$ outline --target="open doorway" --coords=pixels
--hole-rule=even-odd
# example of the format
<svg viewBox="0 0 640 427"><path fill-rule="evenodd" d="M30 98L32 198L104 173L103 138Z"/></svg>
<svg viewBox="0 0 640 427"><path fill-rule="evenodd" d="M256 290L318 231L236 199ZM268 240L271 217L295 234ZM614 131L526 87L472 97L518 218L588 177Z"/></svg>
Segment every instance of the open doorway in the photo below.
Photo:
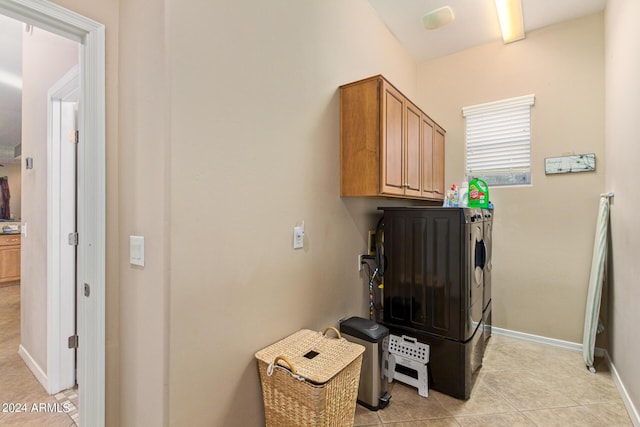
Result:
<svg viewBox="0 0 640 427"><path fill-rule="evenodd" d="M0 13L25 23L28 31L33 28L50 32L76 44L76 58L79 62L80 87L78 115L77 210L77 281L80 285L77 298L77 333L79 344L77 351L77 382L80 386L79 401L81 407L80 424L103 426L105 417L105 368L105 174L105 123L104 26L49 2L38 0L0 0ZM34 362L31 370L41 383L49 386L47 375L51 369L48 353L49 322L46 317L52 312L46 308L41 310L21 309L20 327L34 336L20 336L20 349L25 349L23 358L27 364ZM20 293L20 303L44 300L45 308L50 294L49 286L45 281L45 286L34 286ZM40 174L47 175L47 157L40 155L28 156L24 146L22 155L25 169L28 164L34 176ZM38 235L38 221L22 223L23 237L30 238ZM28 260L35 269L51 264L48 252L46 257ZM37 406L29 408L32 416L35 407L37 417L57 406ZM5 413L0 415L0 423L10 420ZM55 61L44 64L43 68L50 68ZM38 247L46 246L48 237ZM31 417L25 421L35 422Z"/></svg>
<svg viewBox="0 0 640 427"><path fill-rule="evenodd" d="M50 396L69 389L67 395L76 396L76 351L65 344L76 341L75 288L76 250L66 236L76 231L76 154L77 107L80 96L79 62L80 54L79 43L2 15L3 40L1 62L21 63L20 67L9 67L2 72L12 75L19 84L0 86L5 109L13 119L12 127L1 133L13 138L2 138L0 154L10 170L17 165L17 173L2 179L12 197L3 201L11 211L11 223L2 215L1 237L6 245L1 247L0 272L20 288L20 292L12 292L18 297L19 311L7 309L7 316L16 316L10 327L18 326L20 339L16 347L14 340L4 342L3 354L12 362L16 350L30 372L15 363L6 364L2 377L8 381L22 380L22 391L34 396L29 402L19 391L7 401L26 403L30 414L33 408L45 404L56 413L66 413L75 421L79 420L76 404L66 400L63 405L36 390L38 381ZM33 415L25 415L25 421L33 422ZM63 136L73 132L73 139Z"/></svg>

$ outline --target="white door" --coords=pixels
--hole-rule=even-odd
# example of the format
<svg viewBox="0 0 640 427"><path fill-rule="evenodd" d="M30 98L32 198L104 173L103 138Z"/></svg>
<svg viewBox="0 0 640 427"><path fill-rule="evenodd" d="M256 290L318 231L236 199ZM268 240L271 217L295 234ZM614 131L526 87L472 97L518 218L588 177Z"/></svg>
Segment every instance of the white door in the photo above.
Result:
<svg viewBox="0 0 640 427"><path fill-rule="evenodd" d="M77 181L77 148L76 139L78 103L80 92L79 67L75 66L49 90L49 113L48 180L49 184L47 208L48 226L48 299L48 392L52 394L73 387L76 382L76 350L73 338L77 336L76 317L76 254L77 242L74 237L77 230Z"/></svg>

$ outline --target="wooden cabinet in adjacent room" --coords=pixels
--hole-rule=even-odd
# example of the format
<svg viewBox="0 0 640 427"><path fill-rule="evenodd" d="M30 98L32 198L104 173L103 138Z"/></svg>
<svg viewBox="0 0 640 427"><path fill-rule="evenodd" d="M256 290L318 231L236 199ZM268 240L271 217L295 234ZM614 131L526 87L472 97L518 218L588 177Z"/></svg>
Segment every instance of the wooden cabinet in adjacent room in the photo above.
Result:
<svg viewBox="0 0 640 427"><path fill-rule="evenodd" d="M20 280L20 250L21 239L20 235L12 234L0 235L0 283L16 281Z"/></svg>
<svg viewBox="0 0 640 427"><path fill-rule="evenodd" d="M379 75L367 79L341 86L341 196L387 196L442 201L444 197L444 139L445 131L383 77Z"/></svg>

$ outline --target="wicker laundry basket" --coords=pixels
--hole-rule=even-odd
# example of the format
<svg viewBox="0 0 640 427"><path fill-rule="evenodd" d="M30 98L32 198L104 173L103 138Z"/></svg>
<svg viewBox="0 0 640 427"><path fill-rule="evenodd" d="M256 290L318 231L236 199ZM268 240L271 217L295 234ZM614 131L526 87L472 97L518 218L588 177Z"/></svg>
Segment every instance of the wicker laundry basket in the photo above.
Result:
<svg viewBox="0 0 640 427"><path fill-rule="evenodd" d="M264 400L266 425L274 427L289 426L352 426L354 422L355 410L363 351L363 346L346 341L335 328L327 328L323 333L303 329L256 353ZM325 336L328 330L333 330L338 335L337 339Z"/></svg>

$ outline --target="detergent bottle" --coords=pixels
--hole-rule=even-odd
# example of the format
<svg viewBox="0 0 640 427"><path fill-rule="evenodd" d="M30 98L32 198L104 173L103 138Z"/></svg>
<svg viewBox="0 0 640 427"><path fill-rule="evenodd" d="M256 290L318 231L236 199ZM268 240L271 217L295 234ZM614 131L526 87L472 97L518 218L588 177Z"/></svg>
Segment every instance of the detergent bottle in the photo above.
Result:
<svg viewBox="0 0 640 427"><path fill-rule="evenodd" d="M487 184L484 180L478 178L474 178L469 182L468 193L468 208L487 208L489 201L489 188Z"/></svg>
<svg viewBox="0 0 640 427"><path fill-rule="evenodd" d="M443 204L443 207L458 207L458 197L459 197L458 193L458 189L456 184L453 184L450 190L448 190Z"/></svg>
<svg viewBox="0 0 640 427"><path fill-rule="evenodd" d="M467 180L463 181L459 190L459 202L458 206L461 207L468 207L468 196L469 188Z"/></svg>

